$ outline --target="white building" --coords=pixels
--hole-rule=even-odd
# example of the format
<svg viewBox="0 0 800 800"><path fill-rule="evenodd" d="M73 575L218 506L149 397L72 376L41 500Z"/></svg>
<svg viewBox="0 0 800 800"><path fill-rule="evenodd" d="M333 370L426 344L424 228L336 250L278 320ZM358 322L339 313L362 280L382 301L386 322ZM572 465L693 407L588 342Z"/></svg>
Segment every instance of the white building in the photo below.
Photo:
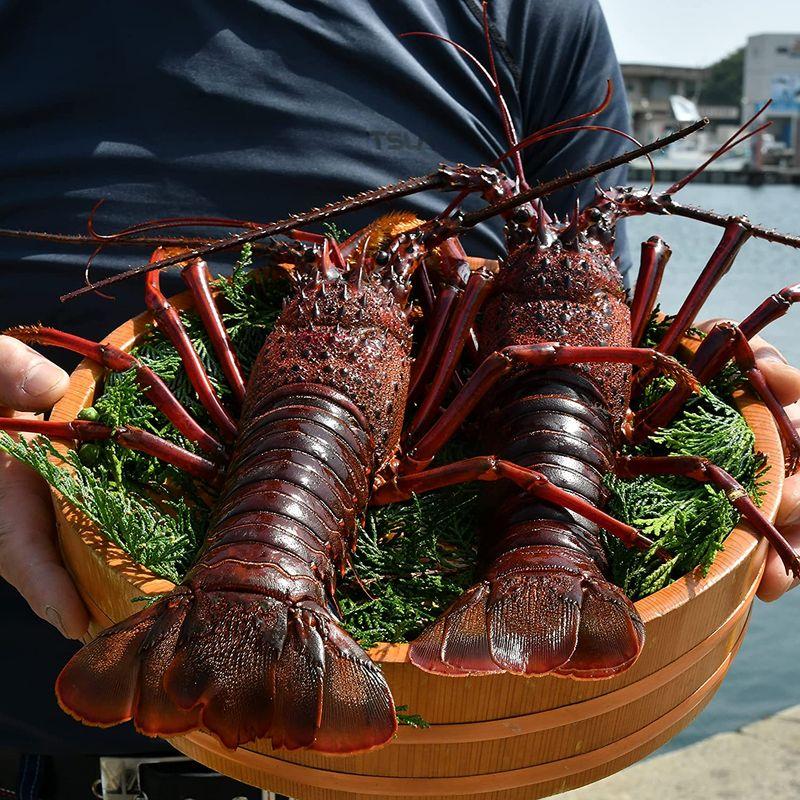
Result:
<svg viewBox="0 0 800 800"><path fill-rule="evenodd" d="M776 142L783 145L791 155L795 166L800 166L800 33L787 34L764 34L748 37L745 56L743 98L743 114L745 119L772 97L773 102L765 116L774 122L769 131L775 138Z"/></svg>
<svg viewBox="0 0 800 800"><path fill-rule="evenodd" d="M665 65L626 63L622 67L634 135L642 141L652 141L676 130L682 124L675 118L670 98L676 95L697 102L708 73L708 69ZM725 140L738 125L740 109L736 106L713 106L702 103L699 107L700 115L709 117L712 125L695 139L711 147Z"/></svg>

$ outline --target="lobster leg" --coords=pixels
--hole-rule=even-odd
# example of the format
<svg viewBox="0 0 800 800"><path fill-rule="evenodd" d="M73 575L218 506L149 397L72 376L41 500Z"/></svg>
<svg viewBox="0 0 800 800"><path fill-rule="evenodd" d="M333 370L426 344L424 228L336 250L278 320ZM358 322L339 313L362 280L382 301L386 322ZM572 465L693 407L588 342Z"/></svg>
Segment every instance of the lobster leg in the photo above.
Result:
<svg viewBox="0 0 800 800"><path fill-rule="evenodd" d="M409 390L409 401L413 401L421 389L434 361L434 357L439 353L443 338L454 309L459 299L457 286L447 285L441 288L433 305L426 334L413 365Z"/></svg>
<svg viewBox="0 0 800 800"><path fill-rule="evenodd" d="M424 313L429 313L433 310L436 299L436 295L424 260L420 265L418 272L418 284Z"/></svg>
<svg viewBox="0 0 800 800"><path fill-rule="evenodd" d="M160 290L160 271L156 270L146 275L145 303L153 314L157 324L174 346L180 357L190 382L211 419L227 441L232 441L236 435L237 427L233 419L222 405L218 396L181 320L178 312ZM152 259L157 260L163 257L164 251L160 248L154 251Z"/></svg>
<svg viewBox="0 0 800 800"><path fill-rule="evenodd" d="M739 325L745 336L749 339L761 332L765 327L786 314L794 303L800 301L800 283L787 286L779 292L770 296L752 313Z"/></svg>
<svg viewBox="0 0 800 800"><path fill-rule="evenodd" d="M457 239L449 239L440 248L440 263L437 270L445 279L434 300L427 271L420 270L423 286L427 285L431 295L428 300L430 304L430 317L426 333L412 369L408 401L412 401L418 394L430 372L437 356L441 356L444 336L459 304L459 295L465 281L465 276L470 275L465 253ZM468 332L467 346L474 342Z"/></svg>
<svg viewBox="0 0 800 800"><path fill-rule="evenodd" d="M443 242L439 249L439 260L446 265L446 269L441 271L453 281L457 275L459 287L464 288L472 274L472 271L467 260L468 257L458 237L453 237ZM478 360L478 347L477 336L473 327L469 329L465 348L466 354L473 366ZM460 381L457 371L454 377Z"/></svg>
<svg viewBox="0 0 800 800"><path fill-rule="evenodd" d="M215 353L234 396L237 405L241 406L245 393L245 383L234 348L211 292L206 264L200 259L195 259L182 269L181 276L191 292L194 299L196 309L208 333Z"/></svg>
<svg viewBox="0 0 800 800"><path fill-rule="evenodd" d="M658 236L654 236L641 244L641 261L636 283L634 296L631 306L632 345L636 347L640 344L657 299L666 266L670 258L672 252L668 245Z"/></svg>
<svg viewBox="0 0 800 800"><path fill-rule="evenodd" d="M714 288L729 270L740 249L751 235L747 220L732 218L727 221L721 240L657 347L660 352L671 355L676 351L682 338L695 321L698 313ZM634 385L634 392L653 376L652 370L641 370L636 377Z"/></svg>
<svg viewBox="0 0 800 800"><path fill-rule="evenodd" d="M800 578L800 556L773 525L763 515L740 484L727 472L704 458L688 456L623 456L618 459L616 472L619 477L632 478L644 475L672 475L686 477L700 482L707 483L724 492L731 503L759 534L765 537L780 556L788 574L794 574L795 578Z"/></svg>
<svg viewBox="0 0 800 800"><path fill-rule="evenodd" d="M491 288L491 275L483 270L477 270L470 275L464 292L455 309L441 349L442 357L433 375L427 395L410 423L408 432L409 437L413 437L426 427L438 411L452 380L464 349L470 337L470 332L476 317Z"/></svg>
<svg viewBox="0 0 800 800"><path fill-rule="evenodd" d="M0 418L0 431L29 433L44 435L54 439L84 442L111 440L124 447L151 455L175 466L196 478L212 483L217 482L221 476L219 467L207 459L146 431L132 426L113 428L95 422L80 420L65 422L47 421L25 418Z"/></svg>
<svg viewBox="0 0 800 800"><path fill-rule="evenodd" d="M795 284L787 287L769 297L738 326L748 340L758 334L768 325L785 315L796 302L800 301L800 284ZM705 338L698 348L691 365L692 370L702 384L705 384L718 373L732 356L732 338L719 332L714 332ZM670 422L678 412L689 395L680 387L676 387L641 413L642 422L646 427L647 432L642 438ZM636 436L643 435L635 431Z"/></svg>
<svg viewBox="0 0 800 800"><path fill-rule="evenodd" d="M469 379L461 391L430 429L415 440L410 431L408 451L400 471L418 471L427 466L439 450L450 438L489 390L503 377L520 364L537 368L584 363L622 363L656 367L693 390L697 388L697 381L686 368L674 359L650 348L573 346L554 343L544 343L533 345L510 346L487 357Z"/></svg>
<svg viewBox="0 0 800 800"><path fill-rule="evenodd" d="M800 462L800 435L756 364L754 354L746 336L740 327L730 322L723 322L716 325L704 342L708 346L698 362L699 350L692 366L701 380L706 381L712 376L706 365L719 354L731 355L745 375L752 388L765 404L775 419L786 450L788 473L794 472ZM676 397L667 395L660 409L658 400L652 408L652 414L647 408L633 425L633 441L641 441L663 425L668 423L675 414L672 410ZM663 409L668 409L672 415L667 415Z"/></svg>
<svg viewBox="0 0 800 800"><path fill-rule="evenodd" d="M628 546L647 551L654 547L654 542L634 528L617 520L588 503L577 495L560 488L554 484L542 473L492 456L479 456L455 462L441 467L404 475L382 485L372 494L371 505L378 506L409 499L413 495L475 480L486 481L509 480L536 497L560 506L584 517L610 533ZM662 555L667 559L671 556L662 551Z"/></svg>
<svg viewBox="0 0 800 800"><path fill-rule="evenodd" d="M5 334L29 344L60 347L79 354L115 372L124 372L131 368L135 370L138 382L156 408L186 437L212 456L219 456L224 452L221 443L203 429L189 414L161 379L148 367L129 354L111 345L98 343L48 327L38 326L26 326L9 329Z"/></svg>

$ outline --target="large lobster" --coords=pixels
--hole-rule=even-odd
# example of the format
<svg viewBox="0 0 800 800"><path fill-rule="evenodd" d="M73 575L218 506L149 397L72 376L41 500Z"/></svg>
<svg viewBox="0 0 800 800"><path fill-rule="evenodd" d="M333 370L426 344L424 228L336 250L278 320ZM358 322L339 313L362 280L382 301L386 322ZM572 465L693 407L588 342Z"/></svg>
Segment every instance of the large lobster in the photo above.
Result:
<svg viewBox="0 0 800 800"><path fill-rule="evenodd" d="M671 194L615 190L564 223L550 218L538 198L664 145L657 142L542 186L528 188L521 171L513 181L494 168L449 167L266 226L246 225L246 233L171 254L159 250L147 266L147 304L177 349L218 434L201 429L155 374L124 352L41 326L10 332L30 342L67 347L114 370L134 369L147 395L201 453L189 452L135 428L109 429L88 420L63 423L0 419L0 429L33 431L79 441L110 439L162 458L221 488L202 553L182 584L164 599L104 632L71 660L57 680L58 699L68 712L91 724L107 725L133 718L139 731L166 736L203 726L231 747L267 735L274 745L348 753L384 744L397 727L392 697L379 670L339 624L333 597L336 580L353 545L357 520L369 500L380 504L466 480L498 481L495 518L486 528L482 577L412 644L411 660L424 669L454 676L497 671L602 679L633 664L643 645L643 627L631 602L609 581L599 528L634 546L651 549L653 542L605 513L604 474L676 473L723 487L742 514L777 547L788 568L800 575L799 558L731 477L699 458L629 458L616 455L624 427L635 438L666 422L692 390L734 355L779 420L793 468L797 464L798 438L755 368L746 340L800 297L798 286L771 297L742 326L720 325L702 345L689 372L670 357L709 289L729 267L742 242L751 235L799 247L799 240L674 203ZM660 240L647 242L631 311L613 257L613 228L622 215L677 212L725 226L725 235L699 282L657 350L638 347L669 252ZM246 387L209 288L204 256L280 233L294 238L266 246L272 260L292 263L296 289L261 351ZM482 192L490 207L470 214L455 213L459 199L429 223L404 215L383 218L342 243L295 229L348 210L427 188ZM239 421L219 402L179 318L159 289L159 269L179 263L241 410ZM496 276L483 269L469 272L458 236L495 213L506 218L509 251ZM444 466L428 466L462 422L477 415L485 422L487 455ZM632 385L646 381L658 369L676 379L676 389L632 423L628 414ZM412 368L413 305L409 300L414 276L428 314ZM534 140L574 129L575 119L518 142L505 119L513 155ZM478 364L441 412L467 353ZM125 240L159 224L123 231Z"/></svg>

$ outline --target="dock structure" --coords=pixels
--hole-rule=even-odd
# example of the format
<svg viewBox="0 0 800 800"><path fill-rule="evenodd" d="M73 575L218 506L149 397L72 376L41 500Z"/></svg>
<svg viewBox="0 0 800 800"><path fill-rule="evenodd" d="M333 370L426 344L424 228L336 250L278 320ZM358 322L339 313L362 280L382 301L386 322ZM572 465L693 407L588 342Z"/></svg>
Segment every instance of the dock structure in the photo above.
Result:
<svg viewBox="0 0 800 800"><path fill-rule="evenodd" d="M622 64L632 132L639 140L648 141L661 137L695 117L708 117L711 123L693 140L660 153L656 159L659 180L670 183L679 179L727 140L742 122L761 110L758 123L768 122L771 126L743 146L737 148L698 177L699 182L718 184L741 184L754 186L780 184L800 184L800 32L758 34L750 36L742 49L711 66L701 67L635 63ZM630 167L631 184L640 184L650 179L649 164L638 162ZM741 72L741 89L735 88L736 70ZM724 74L735 76L720 83L719 75L724 67Z"/></svg>
<svg viewBox="0 0 800 800"><path fill-rule="evenodd" d="M711 124L702 137L710 141L723 138L738 126L741 113L739 104L716 104L700 103L699 98L704 84L707 80L710 67L702 68L655 64L623 63L622 68L633 134L642 141L654 140L675 129L676 125L671 98L678 96L697 102L698 115L710 118Z"/></svg>
<svg viewBox="0 0 800 800"><path fill-rule="evenodd" d="M786 184L800 185L800 167L766 166L759 168L746 164L734 169L709 168L696 178L694 182L724 185L731 184L756 186ZM656 161L658 182L672 183L683 177L692 167ZM629 167L629 182L635 186L648 182L650 178L650 166L636 164Z"/></svg>

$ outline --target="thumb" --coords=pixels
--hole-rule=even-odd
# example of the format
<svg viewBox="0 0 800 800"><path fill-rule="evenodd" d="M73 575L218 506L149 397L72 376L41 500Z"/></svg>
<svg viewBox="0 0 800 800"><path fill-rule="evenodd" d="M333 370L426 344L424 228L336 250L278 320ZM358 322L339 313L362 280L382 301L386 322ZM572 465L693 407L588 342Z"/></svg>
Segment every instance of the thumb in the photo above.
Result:
<svg viewBox="0 0 800 800"><path fill-rule="evenodd" d="M62 563L57 543L49 489L32 470L6 456L0 456L0 575L20 592L35 613L55 626L68 638L81 638L87 631L89 620L88 613L68 572Z"/></svg>
<svg viewBox="0 0 800 800"><path fill-rule="evenodd" d="M22 411L38 411L47 409L62 397L68 386L69 378L66 372L23 343L9 336L0 336L0 406Z"/></svg>
<svg viewBox="0 0 800 800"><path fill-rule="evenodd" d="M797 550L800 546L800 473L786 478L777 517L775 523L790 544ZM770 547L768 554L764 573L758 591L759 598L765 601L773 601L777 599L796 584L792 575L788 575L784 566L776 551Z"/></svg>

